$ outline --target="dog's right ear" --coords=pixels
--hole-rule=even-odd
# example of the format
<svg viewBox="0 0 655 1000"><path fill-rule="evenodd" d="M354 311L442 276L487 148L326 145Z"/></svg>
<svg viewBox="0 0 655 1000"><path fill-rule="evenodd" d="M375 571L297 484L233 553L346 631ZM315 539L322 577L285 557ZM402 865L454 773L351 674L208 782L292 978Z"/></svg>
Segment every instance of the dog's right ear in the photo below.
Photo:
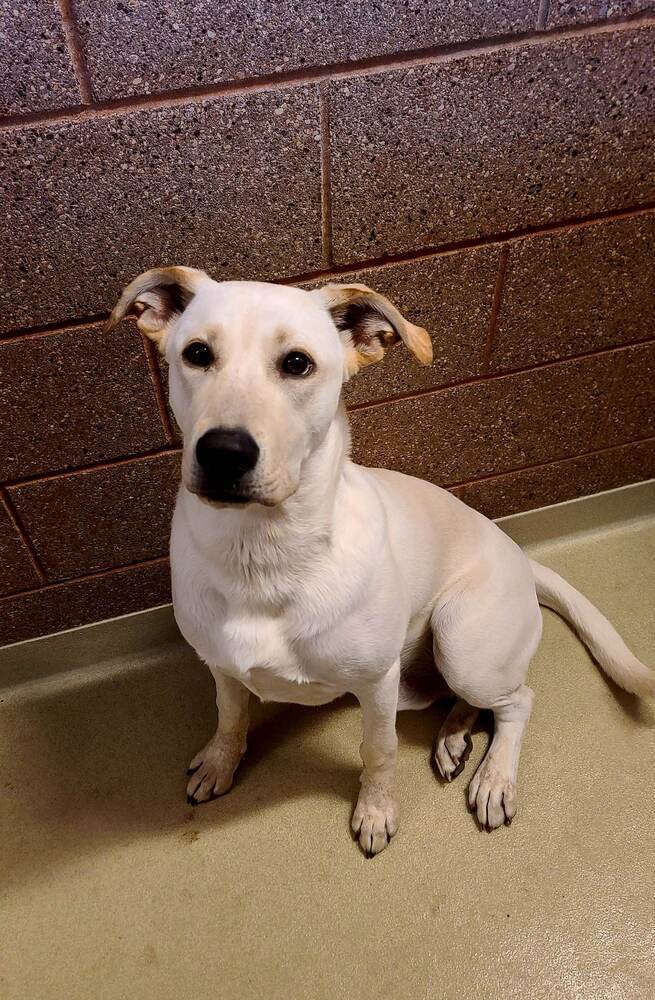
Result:
<svg viewBox="0 0 655 1000"><path fill-rule="evenodd" d="M125 288L108 321L106 328L110 332L127 316L136 316L138 329L156 343L160 351L164 352L166 335L171 322L181 314L193 297L201 283L208 279L208 275L203 271L188 267L178 266L152 269L141 274Z"/></svg>

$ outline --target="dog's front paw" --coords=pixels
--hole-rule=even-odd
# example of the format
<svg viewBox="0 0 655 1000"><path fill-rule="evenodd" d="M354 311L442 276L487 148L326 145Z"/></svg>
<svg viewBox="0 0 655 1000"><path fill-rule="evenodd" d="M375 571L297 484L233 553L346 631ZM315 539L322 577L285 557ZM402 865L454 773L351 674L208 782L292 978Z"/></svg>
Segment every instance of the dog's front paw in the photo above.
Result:
<svg viewBox="0 0 655 1000"><path fill-rule="evenodd" d="M399 820L399 809L393 791L376 785L362 787L352 818L351 825L354 835L366 857L371 858L385 849L397 831Z"/></svg>
<svg viewBox="0 0 655 1000"><path fill-rule="evenodd" d="M212 740L206 747L195 756L191 762L187 773L191 776L187 785L187 801L194 805L216 798L228 792L232 786L234 775L242 755L241 749L236 747L225 741Z"/></svg>

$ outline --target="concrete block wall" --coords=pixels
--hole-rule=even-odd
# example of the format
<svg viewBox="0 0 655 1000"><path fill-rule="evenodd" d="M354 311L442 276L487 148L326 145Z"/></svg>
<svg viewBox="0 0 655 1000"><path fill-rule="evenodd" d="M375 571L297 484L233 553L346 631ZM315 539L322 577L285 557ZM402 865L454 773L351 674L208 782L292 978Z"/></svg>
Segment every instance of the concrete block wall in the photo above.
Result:
<svg viewBox="0 0 655 1000"><path fill-rule="evenodd" d="M655 3L546 0L389 0L385 2L266 0L185 3L181 0L0 0L0 185L4 209L0 227L0 642L14 641L165 602L168 598L167 539L181 445L167 405L164 370L130 323L108 337L101 326L121 287L142 269L167 262L201 266L218 278L255 278L310 285L331 278L363 281L389 295L434 337L435 363L425 370L397 351L347 386L357 460L398 468L446 486L492 517L655 476L655 70Z"/></svg>

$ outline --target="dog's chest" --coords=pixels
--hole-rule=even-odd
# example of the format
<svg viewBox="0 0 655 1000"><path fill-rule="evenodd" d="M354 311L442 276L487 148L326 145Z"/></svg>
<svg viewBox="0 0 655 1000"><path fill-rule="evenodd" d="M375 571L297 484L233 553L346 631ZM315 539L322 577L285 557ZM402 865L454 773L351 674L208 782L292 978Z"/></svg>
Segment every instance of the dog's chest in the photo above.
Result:
<svg viewBox="0 0 655 1000"><path fill-rule="evenodd" d="M255 536L238 541L221 539L220 551L211 559L197 551L193 563L174 525L172 554L175 614L186 638L208 664L236 678L263 700L319 705L346 693L362 672L392 663L400 645L403 613L396 603L389 609L377 591L373 609L362 605L361 580L355 570L344 574L343 546L336 548L336 555L322 542L312 549L309 543L288 550L268 544L266 537ZM372 615L383 622L373 635L367 625Z"/></svg>
<svg viewBox="0 0 655 1000"><path fill-rule="evenodd" d="M278 619L255 612L241 610L237 613L229 613L216 627L211 638L216 662L222 669L238 679L263 701L292 702L311 705L326 703L344 692L324 675L321 663L304 648L302 657L289 637L288 624L282 616Z"/></svg>

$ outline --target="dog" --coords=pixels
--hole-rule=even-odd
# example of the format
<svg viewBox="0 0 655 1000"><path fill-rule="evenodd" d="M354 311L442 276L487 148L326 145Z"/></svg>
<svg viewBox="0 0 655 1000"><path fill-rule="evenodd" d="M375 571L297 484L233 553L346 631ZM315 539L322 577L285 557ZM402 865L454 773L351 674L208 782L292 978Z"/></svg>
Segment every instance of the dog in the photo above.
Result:
<svg viewBox="0 0 655 1000"><path fill-rule="evenodd" d="M202 271L182 266L148 270L126 287L108 321L110 330L130 314L168 361L171 406L183 434L182 477L172 524L171 561L174 613L181 632L214 674L219 728L190 764L187 796L194 805L227 793L246 747L250 693L263 700L318 705L351 692L360 703L363 723L361 784L351 826L365 856L381 853L398 829L399 813L395 784L397 710L426 707L436 696L427 680L442 677L457 699L437 736L435 756L440 776L449 781L463 770L474 722L481 708L493 711L494 733L488 750L471 781L467 797L481 827L494 830L515 817L518 758L534 698L525 676L542 634L541 603L568 620L609 678L631 693L655 695L655 675L632 654L609 622L588 600L554 572L532 560L491 521L436 485L395 472L358 466L349 459L350 439L341 387L363 367L381 360L390 346L400 341L423 365L432 362L432 347L427 331L408 322L389 300L365 286L332 284L312 290L251 281L215 281Z"/></svg>

